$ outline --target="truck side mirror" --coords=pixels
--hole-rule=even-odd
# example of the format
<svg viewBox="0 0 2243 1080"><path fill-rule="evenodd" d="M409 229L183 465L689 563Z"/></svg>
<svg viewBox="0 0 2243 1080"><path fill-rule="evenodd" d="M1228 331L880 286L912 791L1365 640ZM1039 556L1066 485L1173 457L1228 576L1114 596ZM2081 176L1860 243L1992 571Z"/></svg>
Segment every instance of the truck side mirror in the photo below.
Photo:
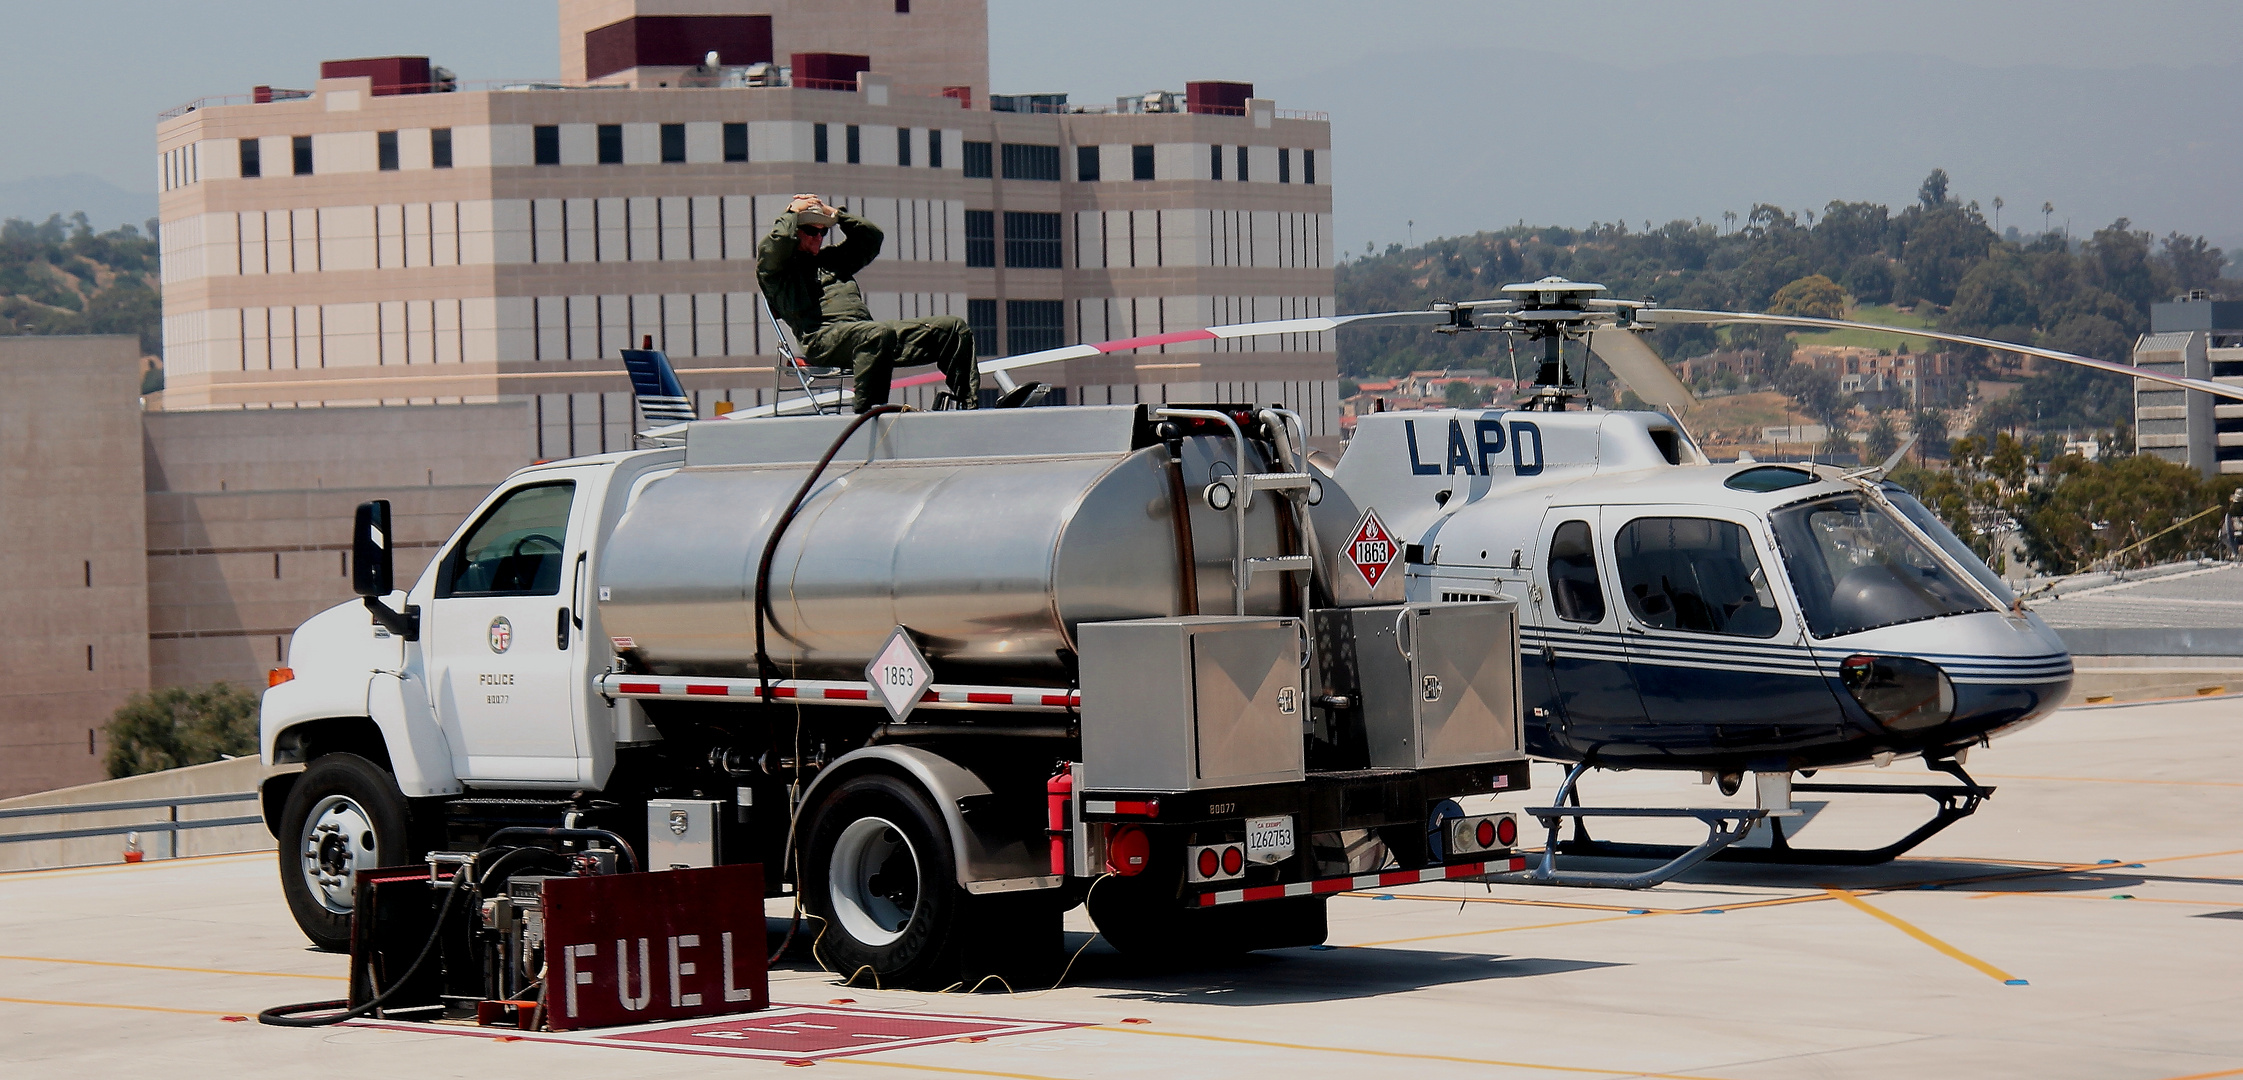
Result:
<svg viewBox="0 0 2243 1080"><path fill-rule="evenodd" d="M354 592L361 597L374 598L384 597L394 590L394 564L391 549L393 536L390 504L387 499L364 502L357 507L354 524L352 573Z"/></svg>
<svg viewBox="0 0 2243 1080"><path fill-rule="evenodd" d="M352 573L354 592L360 596L375 621L391 633L409 641L418 640L420 623L418 606L408 604L402 612L389 608L383 600L394 588L393 531L390 503L385 499L361 503L356 510L352 542L353 558Z"/></svg>

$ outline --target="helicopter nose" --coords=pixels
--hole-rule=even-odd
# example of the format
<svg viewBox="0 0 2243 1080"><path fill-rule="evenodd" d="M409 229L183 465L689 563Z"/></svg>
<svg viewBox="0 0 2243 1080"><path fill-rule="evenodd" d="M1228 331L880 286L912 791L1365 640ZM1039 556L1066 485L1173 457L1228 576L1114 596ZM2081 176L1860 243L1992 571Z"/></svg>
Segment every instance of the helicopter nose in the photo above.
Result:
<svg viewBox="0 0 2243 1080"><path fill-rule="evenodd" d="M1905 656L1858 654L1846 658L1840 665L1840 679L1847 691L1871 718L1887 730L1900 733L1921 732L1947 723L1956 716L1957 696L1954 681L1941 667L1927 660Z"/></svg>

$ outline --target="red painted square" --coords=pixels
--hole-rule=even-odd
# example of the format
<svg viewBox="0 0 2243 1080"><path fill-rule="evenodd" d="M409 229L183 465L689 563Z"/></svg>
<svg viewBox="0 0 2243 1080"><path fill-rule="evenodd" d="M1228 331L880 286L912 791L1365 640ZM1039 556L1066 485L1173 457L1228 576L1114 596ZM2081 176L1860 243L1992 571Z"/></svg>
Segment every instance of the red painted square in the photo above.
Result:
<svg viewBox="0 0 2243 1080"><path fill-rule="evenodd" d="M656 1044L733 1053L745 1052L800 1057L863 1053L901 1046L1007 1033L1018 1026L1018 1021L820 1009L800 1009L603 1036L601 1041Z"/></svg>

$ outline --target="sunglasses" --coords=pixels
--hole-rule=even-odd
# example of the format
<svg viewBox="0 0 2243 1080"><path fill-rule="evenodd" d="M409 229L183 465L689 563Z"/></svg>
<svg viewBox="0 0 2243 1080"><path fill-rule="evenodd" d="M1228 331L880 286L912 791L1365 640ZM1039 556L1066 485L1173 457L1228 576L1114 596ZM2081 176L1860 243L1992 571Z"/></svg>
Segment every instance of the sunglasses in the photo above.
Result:
<svg viewBox="0 0 2243 1080"><path fill-rule="evenodd" d="M827 234L829 227L823 226L800 226L798 231L803 234L823 237Z"/></svg>

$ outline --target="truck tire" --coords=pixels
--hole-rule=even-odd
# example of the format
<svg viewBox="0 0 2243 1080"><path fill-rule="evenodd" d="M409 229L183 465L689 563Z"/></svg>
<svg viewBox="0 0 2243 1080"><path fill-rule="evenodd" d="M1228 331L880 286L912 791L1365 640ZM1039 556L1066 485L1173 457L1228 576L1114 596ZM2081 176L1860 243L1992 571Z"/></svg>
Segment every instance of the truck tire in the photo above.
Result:
<svg viewBox="0 0 2243 1080"><path fill-rule="evenodd" d="M802 851L802 892L806 910L822 922L812 952L818 963L852 983L939 990L961 985L973 990L993 975L1015 990L1029 988L1054 967L1061 943L1061 909L1041 896L974 896L956 881L954 850L943 817L917 785L887 774L872 773L844 780L816 808Z"/></svg>
<svg viewBox="0 0 2243 1080"><path fill-rule="evenodd" d="M419 854L409 850L407 803L392 776L375 763L354 754L334 753L315 759L290 791L280 818L277 842L282 890L297 924L317 948L339 952L348 950L357 874L362 871L412 862Z"/></svg>

